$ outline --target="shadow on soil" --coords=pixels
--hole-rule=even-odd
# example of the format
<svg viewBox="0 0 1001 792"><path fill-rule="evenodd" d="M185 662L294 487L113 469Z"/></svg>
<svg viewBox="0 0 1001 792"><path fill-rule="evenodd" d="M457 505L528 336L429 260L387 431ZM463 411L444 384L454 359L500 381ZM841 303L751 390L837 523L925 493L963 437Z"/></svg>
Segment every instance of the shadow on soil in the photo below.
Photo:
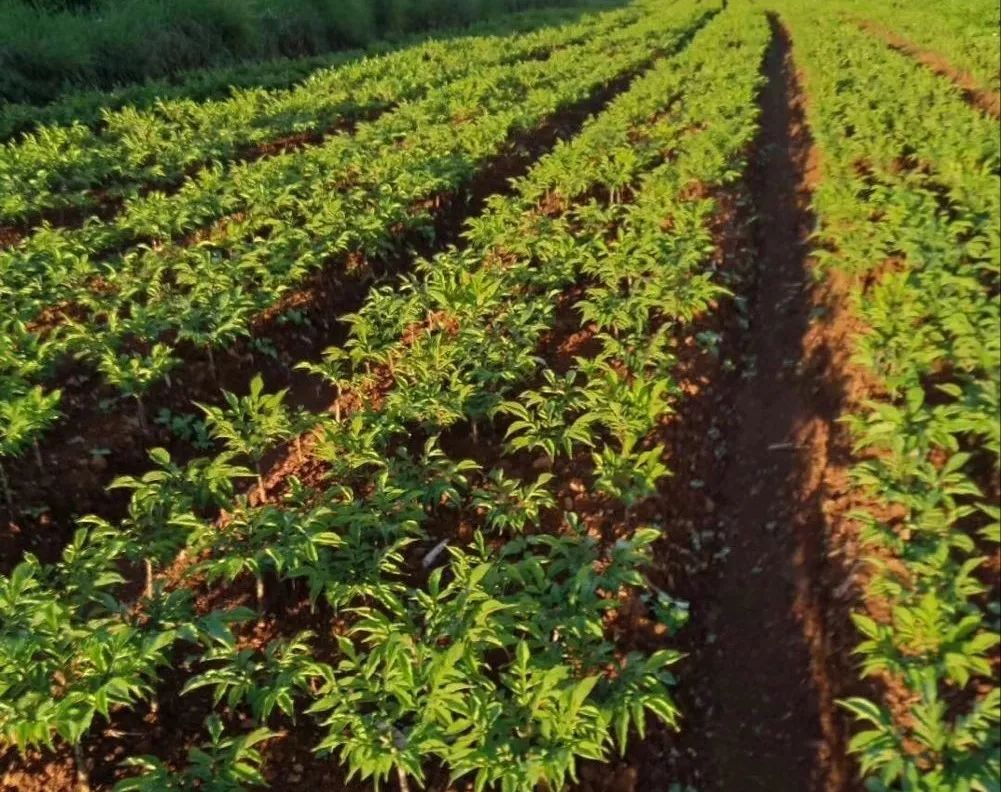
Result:
<svg viewBox="0 0 1001 792"><path fill-rule="evenodd" d="M773 38L763 68L767 81L761 95L761 132L746 187L750 199L734 220L754 221L745 253L747 273L737 287L746 300L743 314L732 309L724 324L721 356L741 360L734 373L718 370L693 379L697 396L680 405L679 424L688 424L687 439L674 449L672 494L667 497L668 526L680 524L690 546L667 548L678 556L662 584L692 602L692 623L678 637L689 656L679 670L679 696L685 717L679 737L665 737L659 767L646 760L633 788L666 790L672 782L692 785L701 792L848 792L859 788L853 763L846 755L846 722L835 702L858 686L851 654L855 637L847 616L854 593L844 583L852 577L840 555L830 515L831 482L848 462L841 430L835 423L851 385L843 374L846 312L828 309L829 294L815 282L808 240L814 221L809 204L817 176L817 157L804 116L804 98L792 58L792 42L776 16L769 15ZM686 491L696 487L702 506Z"/></svg>

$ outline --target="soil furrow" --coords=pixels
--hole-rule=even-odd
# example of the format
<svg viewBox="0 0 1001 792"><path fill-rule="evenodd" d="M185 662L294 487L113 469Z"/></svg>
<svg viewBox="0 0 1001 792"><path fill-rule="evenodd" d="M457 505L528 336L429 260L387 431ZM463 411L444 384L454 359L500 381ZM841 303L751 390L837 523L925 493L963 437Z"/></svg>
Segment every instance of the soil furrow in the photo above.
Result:
<svg viewBox="0 0 1001 792"><path fill-rule="evenodd" d="M749 340L744 352L747 369L733 393L734 424L727 445L731 456L720 478L721 498L714 522L728 549L711 615L716 651L709 657L715 702L709 724L718 789L803 790L818 789L818 745L822 738L817 686L810 673L809 648L794 609L808 554L802 542L817 525L813 508L803 498L797 459L800 435L813 417L794 380L809 317L805 238L810 222L805 207L805 152L796 150L795 90L788 38L773 22L774 38L764 66L768 80L762 96L761 145L751 186L760 216L757 283L751 298Z"/></svg>
<svg viewBox="0 0 1001 792"><path fill-rule="evenodd" d="M735 376L704 384L701 400L723 414L721 429L702 438L722 458L704 486L701 478L688 482L704 493L711 508L693 511L693 534L700 539L708 571L693 587L692 657L686 669L702 678L694 683L679 752L696 758L697 775L689 780L701 790L836 791L854 789L854 774L846 757L842 717L834 703L845 687L832 665L847 649L840 622L832 635L830 613L845 613L845 608L832 600L830 581L843 572L830 566L825 507L831 425L838 412L840 382L833 380L826 335L812 332L820 313L807 240L814 222L808 205L817 176L817 159L803 115L804 100L792 59L789 35L772 15L773 40L764 65L767 82L761 97L761 133L747 185L755 214L754 269L746 286L746 318L733 346L724 340L723 347L742 359Z"/></svg>

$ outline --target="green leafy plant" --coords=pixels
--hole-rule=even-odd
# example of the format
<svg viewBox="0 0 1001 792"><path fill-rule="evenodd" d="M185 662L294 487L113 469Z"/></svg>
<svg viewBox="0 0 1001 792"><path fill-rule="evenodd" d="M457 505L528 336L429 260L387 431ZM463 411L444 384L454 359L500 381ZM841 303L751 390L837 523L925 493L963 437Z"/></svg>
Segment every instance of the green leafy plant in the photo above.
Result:
<svg viewBox="0 0 1001 792"><path fill-rule="evenodd" d="M120 353L110 348L101 351L97 362L98 368L108 381L126 395L135 399L139 426L143 434L149 433L143 396L153 384L164 378L180 361L172 355L169 347L159 343L152 346L147 354Z"/></svg>
<svg viewBox="0 0 1001 792"><path fill-rule="evenodd" d="M140 771L140 775L120 780L114 787L115 792L192 792L197 789L213 792L241 792L248 786L261 786L267 784L260 770L263 758L256 746L277 736L275 732L262 728L237 736L225 736L221 719L213 713L205 721L210 740L189 750L187 766L176 772L159 758L152 756L130 757L123 762L124 766Z"/></svg>
<svg viewBox="0 0 1001 792"><path fill-rule="evenodd" d="M529 644L522 640L516 645L514 662L504 674L499 687L487 686L472 689L463 700L456 726L466 732L450 751L454 778L473 774L473 788L479 792L491 787L510 792L533 789L541 785L559 789L568 778L576 780L576 757L604 760L608 718L597 705L586 702L599 679L596 675L574 680L567 666L548 667L532 661Z"/></svg>
<svg viewBox="0 0 1001 792"><path fill-rule="evenodd" d="M497 408L497 412L514 417L505 434L507 446L511 451L526 450L541 450L552 462L558 453L572 456L574 445L593 445L589 428L595 417L587 413L572 418L574 413L583 411L587 405L585 391L576 384L577 373L571 372L562 377L547 368L544 372L545 384L538 390L525 391L517 401L506 401Z"/></svg>
<svg viewBox="0 0 1001 792"><path fill-rule="evenodd" d="M502 532L524 532L527 527L537 525L542 511L556 506L555 498L545 486L554 479L551 473L541 473L534 482L525 483L513 478L508 478L502 469L498 468L490 472L485 486L474 491L472 498L472 504L484 512L487 526Z"/></svg>
<svg viewBox="0 0 1001 792"><path fill-rule="evenodd" d="M278 443L293 436L293 423L284 401L287 391L283 390L273 394L265 394L263 380L258 374L251 380L249 393L243 397L224 391L225 407L199 405L206 415L206 421L213 437L224 441L228 450L235 454L244 455L252 461L257 478L259 494L262 500L266 498L261 462L265 454Z"/></svg>
<svg viewBox="0 0 1001 792"><path fill-rule="evenodd" d="M268 571L278 574L305 575L305 570L318 565L322 547L338 547L344 540L334 531L335 515L329 507L322 506L300 513L269 505L254 508L242 504L231 516L221 535L216 526L200 525L189 543L196 550L206 547L212 548L214 554L196 564L191 571L203 574L210 580L222 579L231 581L248 572L254 576L256 597L259 610L263 610L265 594L265 576Z"/></svg>
<svg viewBox="0 0 1001 792"><path fill-rule="evenodd" d="M592 455L595 469L595 487L598 491L617 499L625 504L627 512L640 501L656 493L658 483L671 472L662 461L664 449L660 444L644 450L634 448L631 436L620 450L611 445L605 446Z"/></svg>
<svg viewBox="0 0 1001 792"><path fill-rule="evenodd" d="M29 446L34 449L37 464L40 469L45 468L37 441L39 434L57 420L61 394L59 390L46 392L39 385L24 392L12 391L5 392L0 384L0 486L9 509L14 510L14 500L3 460L18 457Z"/></svg>
<svg viewBox="0 0 1001 792"><path fill-rule="evenodd" d="M0 717L0 741L24 749L30 746L52 747L57 736L75 748L79 780L86 785L86 771L79 748L80 741L97 717L110 718L112 711L151 697L158 669L168 664L170 649L177 640L194 637L185 595L172 595L144 620L132 612L114 595L123 580L117 568L126 548L124 537L94 519L92 526L79 528L56 566L47 569L29 554L7 577L0 577Z"/></svg>
<svg viewBox="0 0 1001 792"><path fill-rule="evenodd" d="M209 666L207 670L191 678L184 686L181 694L207 687L212 688L214 703L225 700L229 708L234 709L245 702L253 716L259 723L266 723L276 709L291 719L295 720L295 698L315 692L320 681L329 680L332 673L329 667L315 660L310 643L313 633L304 631L287 640L279 640L268 643L261 652L248 648L239 648L229 635L223 634L202 657L202 663Z"/></svg>
<svg viewBox="0 0 1001 792"><path fill-rule="evenodd" d="M229 503L238 481L253 475L250 471L231 463L232 453L226 453L210 458L197 459L183 466L174 463L166 449L156 448L148 453L156 468L138 478L130 476L117 477L108 488L131 490L127 519L122 524L132 541L128 550L130 555L142 553L146 575L145 595L152 598L154 567L173 558L186 543L193 532L202 529L204 524L196 513Z"/></svg>
<svg viewBox="0 0 1001 792"><path fill-rule="evenodd" d="M166 428L175 436L191 444L192 447L199 451L209 451L213 445L206 422L195 413L176 413L165 407L159 410L155 419L155 423Z"/></svg>

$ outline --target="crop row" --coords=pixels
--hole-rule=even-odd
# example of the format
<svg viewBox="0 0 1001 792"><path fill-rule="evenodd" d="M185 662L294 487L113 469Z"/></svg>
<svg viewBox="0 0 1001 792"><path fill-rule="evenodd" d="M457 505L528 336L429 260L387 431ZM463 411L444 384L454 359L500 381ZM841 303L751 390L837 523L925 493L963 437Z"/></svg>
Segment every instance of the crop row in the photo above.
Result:
<svg viewBox="0 0 1001 792"><path fill-rule="evenodd" d="M339 136L296 155L217 175L213 200L228 195L239 205L201 241L181 240L129 250L95 265L87 256L48 251L48 255L12 258L2 272L16 318L7 321L0 342L6 347L0 407L8 418L1 457L21 454L58 415L58 392L45 393L39 384L67 352L94 365L108 382L138 402L140 421L144 421L143 394L178 365L177 345L189 343L209 354L248 333L252 319L310 274L349 253L378 257L408 234L433 233L434 200L463 186L489 158L502 154L511 139L650 60L652 47L676 48L707 17L707 9L682 5L649 15L636 25L614 29L589 43L565 47L546 60L482 68L358 129L354 136ZM28 324L44 307L64 305L67 319L51 327Z"/></svg>
<svg viewBox="0 0 1001 792"><path fill-rule="evenodd" d="M379 125L362 125L357 136L343 133L313 140L318 151L281 153L285 145L271 141L277 150L265 162L217 163L197 172L170 195L157 191L137 194L124 202L107 220L91 215L81 228L41 228L4 255L0 270L4 275L3 288L28 300L43 304L71 298L77 281L62 283L58 291L51 290L66 274L66 266L83 272L92 259L97 267L103 254L144 243L162 243L200 228L227 214L245 211L248 202L271 200L309 177L309 168L332 166L330 153L348 147L387 145L413 129L417 112L427 115L431 102L420 103L417 109L404 108ZM470 39L465 47L445 49L441 43L418 48L417 56L407 54L408 66L402 73L378 59L371 62L370 77L340 91L345 97L350 91L352 109L343 108L338 118L342 124L374 110L419 99L429 93L438 98L457 80L471 77L470 73L529 57L548 57L554 49L587 40L583 25L548 32L540 43L538 34L510 39ZM336 100L320 78L313 76L320 98L317 113ZM624 23L621 18L606 15L590 22L598 32ZM244 118L228 119L238 135L254 134ZM437 64L435 77L431 82L423 72L431 62ZM306 91L296 101L307 106L317 97ZM39 270L49 276L38 283ZM364 99L370 91L372 102Z"/></svg>
<svg viewBox="0 0 1001 792"><path fill-rule="evenodd" d="M100 128L105 113L128 107L147 109L166 99L183 99L197 102L225 98L232 90L249 89L279 90L289 88L316 71L333 68L361 57L363 53L353 50L300 58L280 58L268 61L213 69L202 69L175 75L173 79L156 80L109 90L80 90L46 105L11 102L0 104L0 140L6 142L41 128L79 124L94 129Z"/></svg>
<svg viewBox="0 0 1001 792"><path fill-rule="evenodd" d="M80 229L42 228L3 257L4 289L40 305L72 298L72 290L80 285L72 279L56 292L52 290L66 275L67 266L86 275L90 268L99 267L101 254L143 243L162 243L200 228L226 215L246 210L248 202L261 202L308 179L310 168L333 166L330 155L345 148L386 145L411 131L422 112L427 119L453 81L475 79L474 72L532 56L548 56L554 48L584 41L580 26L549 32L541 43L536 35L506 39L473 39L456 54L437 43L426 46L440 50L435 54L419 47L416 55L405 55L410 62L403 75L394 75L394 64L384 64L380 58L370 62L370 77L350 86L352 101L359 107L375 109L360 97L373 90L374 102L388 106L432 94L416 108L403 108L378 124L362 124L356 135L335 134L316 147L317 151L279 153L265 161L238 164L218 163L197 173L172 195L156 192L127 199L109 220L92 215ZM429 61L438 64L441 80L429 82L421 73ZM331 101L328 85L317 85L320 106ZM237 119L232 128L243 129L235 134L248 134L244 119ZM609 28L623 23L621 18L601 17ZM315 97L308 94L295 100L307 105ZM388 86L386 73L395 81L395 89ZM338 117L344 122L353 112ZM451 59L447 69L442 59ZM439 123L448 119L434 117Z"/></svg>
<svg viewBox="0 0 1001 792"><path fill-rule="evenodd" d="M963 2L951 0L943 3L873 4L850 3L838 4L851 8L856 17L878 23L890 31L904 35L915 44L943 57L954 68L973 77L981 89L1001 93L1001 71L998 64L999 29L1001 14L997 4L986 0Z"/></svg>
<svg viewBox="0 0 1001 792"><path fill-rule="evenodd" d="M255 146L289 135L324 133L354 119L424 95L428 90L469 72L470 67L510 63L535 55L544 56L557 46L583 42L637 16L633 9L586 16L580 23L553 29L546 28L514 37L476 36L428 43L318 72L291 89L271 91L256 89L235 92L231 98L200 103L181 99L162 101L146 111L129 107L106 114L99 131L79 125L44 128L0 150L0 223L32 219L45 211L70 208L90 212L109 200L132 197L151 187L175 185L191 168L215 161L226 161Z"/></svg>
<svg viewBox="0 0 1001 792"><path fill-rule="evenodd" d="M999 776L999 691L994 673L999 635L989 561L1001 537L997 504L1001 433L1001 314L998 303L1001 212L1001 142L997 126L966 105L953 85L812 5L785 3L809 95L809 122L821 150L822 180L814 199L824 266L850 274L857 280L854 309L865 329L857 341L854 360L865 371L871 396L847 417L859 459L853 479L869 506L858 514L866 566L866 610L853 617L863 639L858 648L863 675L880 677L903 708L855 697L845 703L863 727L850 743L875 789L934 790L996 790Z"/></svg>
<svg viewBox="0 0 1001 792"><path fill-rule="evenodd" d="M467 244L422 263L396 286L376 289L350 321L351 340L308 366L339 390L335 410L308 418L317 426L288 452L293 467L236 495L253 473L236 465L294 437L305 419L258 385L206 416L225 453L180 466L156 451L152 473L116 483L133 491L129 515L119 526L86 518L60 563L48 568L30 557L0 584L0 732L9 743L45 745L55 737L78 745L96 718L151 697L174 646L199 647L185 690L210 689L220 711L207 719L208 741L178 770L155 756L130 759L139 775L121 782L120 789L164 789L211 775L238 788L261 780L261 750L280 714L310 713L324 733L318 748L364 778L422 779L431 759L482 789L560 788L581 759L605 760L652 716L676 726L679 715L670 692L675 650L640 651L616 645L613 614L627 598L642 598L650 617L676 629L685 611L665 592L649 591L642 569L661 530L635 517L668 471L657 433L681 392L671 377L677 333L725 292L713 263L713 194L740 177L755 128L759 67L770 32L762 14L746 7L727 9L703 27L680 55L660 61L570 141L559 146L467 226ZM167 580L241 580L256 577L259 604L266 605L269 587L303 585L320 613L339 615L336 635L296 633L253 650L238 639L247 609L195 613L190 591ZM147 562L147 595L130 604L121 562ZM227 736L222 729L234 709L258 722L258 731ZM562 363L552 350L583 334L591 341ZM580 479L586 494L564 511L569 484ZM477 438L475 460L455 447L466 432ZM577 514L591 500L602 508Z"/></svg>
<svg viewBox="0 0 1001 792"><path fill-rule="evenodd" d="M182 72L165 78L108 90L80 90L44 106L11 102L0 104L0 142L43 127L79 124L95 129L103 127L105 114L127 107L144 110L166 101L185 100L197 102L224 99L237 90L287 90L316 72L332 69L365 56L371 57L418 44L425 35L406 37L388 44L381 41L362 50L350 50L305 57L287 58ZM517 12L462 28L461 36L523 32L547 25L557 25L580 13L578 9L560 8ZM448 36L449 30L436 32L436 39Z"/></svg>

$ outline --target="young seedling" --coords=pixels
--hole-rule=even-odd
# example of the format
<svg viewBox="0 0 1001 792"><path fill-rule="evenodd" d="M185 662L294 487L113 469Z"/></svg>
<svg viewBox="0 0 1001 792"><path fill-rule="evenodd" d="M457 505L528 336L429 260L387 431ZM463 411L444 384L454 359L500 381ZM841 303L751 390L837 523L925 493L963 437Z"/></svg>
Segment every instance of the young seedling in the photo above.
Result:
<svg viewBox="0 0 1001 792"><path fill-rule="evenodd" d="M182 319L177 339L190 342L205 351L212 380L218 381L217 367L213 350L227 348L239 337L248 335L248 322L257 308L253 300L239 289L211 295L208 302L196 300L197 292L181 312Z"/></svg>
<svg viewBox="0 0 1001 792"><path fill-rule="evenodd" d="M663 446L658 445L646 450L635 450L632 438L627 439L620 451L610 444L592 454L596 477L595 486L597 490L621 501L625 507L625 516L628 521L632 506L655 493L659 481L671 472L661 460L664 452Z"/></svg>
<svg viewBox="0 0 1001 792"><path fill-rule="evenodd" d="M506 445L510 451L527 450L541 450L548 458L551 465L558 454L571 456L575 445L593 446L591 427L595 417L588 412L573 418L573 413L582 412L587 406L586 395L583 389L576 384L577 373L572 371L562 377L547 368L544 373L545 383L540 389L522 392L518 400L505 401L495 411L515 417L505 433Z"/></svg>
<svg viewBox="0 0 1001 792"><path fill-rule="evenodd" d="M295 721L295 699L309 695L321 681L331 679L333 673L329 666L315 660L310 642L314 634L306 630L287 640L275 640L259 651L249 647L239 648L228 632L205 653L201 661L209 666L204 672L190 679L183 689L182 694L202 688L211 688L215 705L225 700L227 707L234 709L246 703L257 723L265 724L276 709L292 720Z"/></svg>
<svg viewBox="0 0 1001 792"><path fill-rule="evenodd" d="M148 426L143 396L157 381L164 380L169 384L169 371L181 361L172 355L170 346L159 343L153 345L148 354L138 353L118 353L112 349L107 348L101 351L98 360L98 368L110 384L116 386L122 393L135 399L137 407L137 417L140 430L144 435L148 435Z"/></svg>
<svg viewBox="0 0 1001 792"><path fill-rule="evenodd" d="M233 453L227 452L210 459L197 459L184 466L174 463L166 449L154 448L148 454L156 467L139 478L128 476L116 478L108 488L130 490L132 494L123 526L133 538L129 551L141 551L146 575L146 598L152 598L154 565L174 557L191 533L203 525L195 512L208 506L226 504L232 496L236 480L253 475L245 468L231 464Z"/></svg>
<svg viewBox="0 0 1001 792"><path fill-rule="evenodd" d="M114 788L114 792L162 792L166 790L191 790L202 789L214 792L243 792L247 785L260 786L267 784L259 768L264 760L257 745L278 735L263 727L239 736L225 737L222 722L218 715L212 714L205 721L210 740L188 750L188 765L177 772L156 756L130 757L123 762L124 766L139 770L141 775L119 781Z"/></svg>
<svg viewBox="0 0 1001 792"><path fill-rule="evenodd" d="M547 489L547 485L553 478L553 474L542 472L534 482L528 483L512 478L508 478L502 469L498 468L490 472L487 483L473 492L472 504L484 511L486 524L502 533L508 532L521 533L530 525L537 525L542 511L556 506L555 496Z"/></svg>
<svg viewBox="0 0 1001 792"><path fill-rule="evenodd" d="M61 395L59 390L46 392L38 385L24 392L0 393L0 487L9 510L14 511L14 499L3 461L17 457L29 446L33 448L37 465L43 470L44 464L38 443L38 436L49 426L56 421L59 415L58 405Z"/></svg>
<svg viewBox="0 0 1001 792"><path fill-rule="evenodd" d="M251 380L249 394L241 398L232 393L223 391L226 407L199 405L205 414L212 436L225 442L227 449L236 454L244 455L252 460L257 479L259 494L262 501L266 499L261 463L264 456L274 445L291 437L294 431L293 423L284 401L287 389L273 394L265 394L263 380L259 374Z"/></svg>
<svg viewBox="0 0 1001 792"><path fill-rule="evenodd" d="M333 405L335 420L341 421L341 409L340 400L346 389L352 382L350 371L350 355L340 347L330 347L324 351L322 360L319 364L306 361L295 365L296 369L305 371L318 377L329 385L334 391Z"/></svg>

